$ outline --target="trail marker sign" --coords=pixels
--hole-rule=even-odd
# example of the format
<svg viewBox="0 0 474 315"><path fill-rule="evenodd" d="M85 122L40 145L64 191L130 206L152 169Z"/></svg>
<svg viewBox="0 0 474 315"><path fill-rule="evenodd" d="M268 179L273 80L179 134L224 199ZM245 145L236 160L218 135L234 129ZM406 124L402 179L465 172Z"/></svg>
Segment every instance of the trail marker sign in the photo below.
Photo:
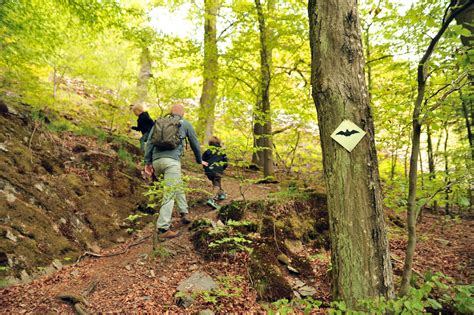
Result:
<svg viewBox="0 0 474 315"><path fill-rule="evenodd" d="M334 131L331 136L334 140L342 146L348 151L351 152L354 148L362 139L365 136L366 132L356 125L356 124L349 120L344 120Z"/></svg>

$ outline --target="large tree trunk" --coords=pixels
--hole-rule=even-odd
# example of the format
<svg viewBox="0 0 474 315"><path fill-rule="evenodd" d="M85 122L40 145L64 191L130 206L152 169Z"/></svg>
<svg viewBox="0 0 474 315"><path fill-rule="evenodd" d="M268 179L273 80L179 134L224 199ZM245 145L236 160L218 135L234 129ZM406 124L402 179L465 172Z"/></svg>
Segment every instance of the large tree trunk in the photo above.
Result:
<svg viewBox="0 0 474 315"><path fill-rule="evenodd" d="M264 178L268 179L274 176L273 150L270 99L271 67L272 69L272 31L268 28L266 18L260 0L255 0L258 18L258 22L260 34L260 42L261 46L260 50L261 72L260 84L261 98L260 96L261 108L261 112L257 114L259 117L257 123L262 124L262 132L261 136L263 145L263 162ZM274 11L274 0L268 0L268 10L269 14Z"/></svg>
<svg viewBox="0 0 474 315"><path fill-rule="evenodd" d="M140 69L137 82L137 103L141 104L145 102L147 98L148 94L148 83L151 76L151 64L150 60L149 51L146 47L142 49L140 57Z"/></svg>
<svg viewBox="0 0 474 315"><path fill-rule="evenodd" d="M362 299L378 296L389 298L393 295L392 269L385 227L383 207L374 137L374 126L364 74L364 64L360 29L356 0L310 0L308 6L310 26L310 37L312 57L312 76L313 97L317 109L323 156L323 162L328 201L331 238L333 287L333 298L344 300L348 305L353 306ZM351 120L363 129L367 134L352 152L348 152L331 138L331 134L345 118Z"/></svg>
<svg viewBox="0 0 474 315"><path fill-rule="evenodd" d="M203 77L203 83L202 92L200 100L200 104L199 119L197 131L201 139L206 143L212 134L214 129L215 112L215 108L217 100L218 80L218 59L217 36L216 24L219 7L219 0L205 0L204 3L205 7L204 24L204 54Z"/></svg>

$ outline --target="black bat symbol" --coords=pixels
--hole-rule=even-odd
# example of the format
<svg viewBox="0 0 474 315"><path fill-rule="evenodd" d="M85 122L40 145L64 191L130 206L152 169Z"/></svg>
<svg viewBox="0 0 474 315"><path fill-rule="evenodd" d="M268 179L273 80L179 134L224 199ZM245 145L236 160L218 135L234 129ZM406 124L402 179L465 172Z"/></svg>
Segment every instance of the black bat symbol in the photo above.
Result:
<svg viewBox="0 0 474 315"><path fill-rule="evenodd" d="M350 132L347 128L345 131L342 130L336 133L336 135L342 135L348 137L352 135L353 134L359 133L359 131L355 130L350 130Z"/></svg>

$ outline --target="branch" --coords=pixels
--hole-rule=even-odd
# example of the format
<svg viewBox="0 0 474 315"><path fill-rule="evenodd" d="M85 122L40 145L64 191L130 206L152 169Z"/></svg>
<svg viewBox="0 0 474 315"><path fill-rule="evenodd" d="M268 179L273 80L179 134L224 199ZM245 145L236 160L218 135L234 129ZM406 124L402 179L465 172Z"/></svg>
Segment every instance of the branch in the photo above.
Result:
<svg viewBox="0 0 474 315"><path fill-rule="evenodd" d="M418 66L418 82L425 82L425 76L424 71L426 62L428 61L430 57L433 52L435 47L446 30L451 22L455 19L455 17L465 10L472 4L473 0L467 0L463 5L456 7L456 9L452 11L443 18L443 23L441 27L437 33L432 39L427 49L421 59ZM452 2L448 5L448 9L452 6Z"/></svg>
<svg viewBox="0 0 474 315"><path fill-rule="evenodd" d="M421 208L422 208L433 200L436 196L438 194L441 192L445 191L461 181L462 180L454 180L456 181L451 182L446 185L439 188L428 198L422 203L424 204L419 205L417 213L417 220L421 210L420 212Z"/></svg>
<svg viewBox="0 0 474 315"><path fill-rule="evenodd" d="M277 130L276 130L272 132L272 135L276 135L277 134L282 133L294 127L292 126L288 126L281 129Z"/></svg>
<svg viewBox="0 0 474 315"><path fill-rule="evenodd" d="M366 62L366 64L370 64L370 63L382 60L388 58L396 56L392 54L388 54L390 55L385 55L378 58L372 59Z"/></svg>
<svg viewBox="0 0 474 315"><path fill-rule="evenodd" d="M440 98L436 104L429 108L422 118L421 120L421 124L423 124L428 118L431 113L442 105L444 100L451 94L459 90L465 85L467 81L462 84L460 84L467 76L468 75L467 71L463 73L450 85L452 86L450 90L446 91Z"/></svg>

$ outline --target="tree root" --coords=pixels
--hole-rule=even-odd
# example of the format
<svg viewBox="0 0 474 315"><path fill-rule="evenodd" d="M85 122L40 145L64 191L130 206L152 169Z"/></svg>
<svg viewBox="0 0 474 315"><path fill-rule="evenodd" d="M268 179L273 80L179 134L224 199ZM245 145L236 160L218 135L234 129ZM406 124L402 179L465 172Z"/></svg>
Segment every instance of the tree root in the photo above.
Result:
<svg viewBox="0 0 474 315"><path fill-rule="evenodd" d="M100 254L92 252L87 251L85 252L80 256L78 258L75 263L76 264L80 262L82 258L89 256L99 258L111 257L121 255L127 252L131 248L140 244L141 244L151 237L153 235L149 235L142 238L135 242L130 244L120 251L115 253L105 254Z"/></svg>
<svg viewBox="0 0 474 315"><path fill-rule="evenodd" d="M58 299L63 302L70 304L76 313L80 315L86 315L90 313L84 307L89 305L89 304L83 296L79 295L71 294L67 293L65 294L61 294L57 296Z"/></svg>

